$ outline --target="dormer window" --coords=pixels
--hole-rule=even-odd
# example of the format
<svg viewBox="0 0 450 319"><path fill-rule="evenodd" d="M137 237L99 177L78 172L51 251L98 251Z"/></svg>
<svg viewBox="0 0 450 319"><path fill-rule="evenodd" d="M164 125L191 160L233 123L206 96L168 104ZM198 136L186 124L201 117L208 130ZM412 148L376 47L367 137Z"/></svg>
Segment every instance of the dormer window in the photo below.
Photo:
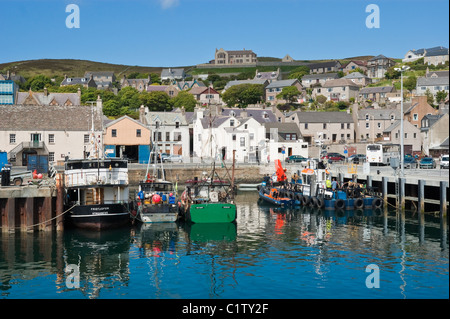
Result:
<svg viewBox="0 0 450 319"><path fill-rule="evenodd" d="M263 118L266 119L269 117L267 112L264 112L263 114Z"/></svg>
<svg viewBox="0 0 450 319"><path fill-rule="evenodd" d="M67 78L67 82L71 82L71 78Z"/></svg>
<svg viewBox="0 0 450 319"><path fill-rule="evenodd" d="M365 120L368 121L369 121L370 117L369 114L366 114L365 116Z"/></svg>
<svg viewBox="0 0 450 319"><path fill-rule="evenodd" d="M395 116L396 115L392 114L390 116L391 121L394 121L395 120Z"/></svg>
<svg viewBox="0 0 450 319"><path fill-rule="evenodd" d="M229 113L231 114L229 115L234 117L236 115L234 111L232 111Z"/></svg>
<svg viewBox="0 0 450 319"><path fill-rule="evenodd" d="M230 120L230 126L233 127L234 127L234 120Z"/></svg>

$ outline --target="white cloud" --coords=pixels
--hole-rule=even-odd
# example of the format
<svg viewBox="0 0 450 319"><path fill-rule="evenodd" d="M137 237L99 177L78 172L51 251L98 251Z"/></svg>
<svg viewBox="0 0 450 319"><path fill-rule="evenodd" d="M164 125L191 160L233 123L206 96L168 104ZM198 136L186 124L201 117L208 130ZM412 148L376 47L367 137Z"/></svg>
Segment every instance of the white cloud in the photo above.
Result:
<svg viewBox="0 0 450 319"><path fill-rule="evenodd" d="M179 4L179 0L159 0L160 3L163 9L167 9L171 7L177 6Z"/></svg>

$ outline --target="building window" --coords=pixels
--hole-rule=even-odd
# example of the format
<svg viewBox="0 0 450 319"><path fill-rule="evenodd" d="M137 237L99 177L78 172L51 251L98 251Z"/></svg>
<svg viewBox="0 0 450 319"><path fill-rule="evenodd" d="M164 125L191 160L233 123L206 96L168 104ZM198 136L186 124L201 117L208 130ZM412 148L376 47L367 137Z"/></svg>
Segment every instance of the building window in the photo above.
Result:
<svg viewBox="0 0 450 319"><path fill-rule="evenodd" d="M305 129L308 129L308 123L305 123L304 126Z"/></svg>
<svg viewBox="0 0 450 319"><path fill-rule="evenodd" d="M245 137L241 137L240 140L240 145L241 147L245 147Z"/></svg>
<svg viewBox="0 0 450 319"><path fill-rule="evenodd" d="M341 129L344 129L345 128L345 124L343 123L341 123Z"/></svg>
<svg viewBox="0 0 450 319"><path fill-rule="evenodd" d="M136 129L136 137L141 137L141 129Z"/></svg>
<svg viewBox="0 0 450 319"><path fill-rule="evenodd" d="M232 140L235 141L236 141L236 136L234 133L232 136Z"/></svg>
<svg viewBox="0 0 450 319"><path fill-rule="evenodd" d="M250 133L249 135L249 139L252 140L254 140L254 133Z"/></svg>
<svg viewBox="0 0 450 319"><path fill-rule="evenodd" d="M179 128L180 127L180 123L178 122L175 123L175 128Z"/></svg>
<svg viewBox="0 0 450 319"><path fill-rule="evenodd" d="M230 126L233 127L234 125L234 120L230 120Z"/></svg>
<svg viewBox="0 0 450 319"><path fill-rule="evenodd" d="M117 137L117 130L116 129L112 129L111 132L111 136L113 137Z"/></svg>
<svg viewBox="0 0 450 319"><path fill-rule="evenodd" d="M418 114L416 113L413 114L413 119L414 121L418 121Z"/></svg>
<svg viewBox="0 0 450 319"><path fill-rule="evenodd" d="M89 134L84 134L84 144L88 144L89 142Z"/></svg>
<svg viewBox="0 0 450 319"><path fill-rule="evenodd" d="M174 141L180 141L182 140L182 136L180 132L174 132Z"/></svg>
<svg viewBox="0 0 450 319"><path fill-rule="evenodd" d="M379 121L377 124L378 129L381 129L381 124Z"/></svg>
<svg viewBox="0 0 450 319"><path fill-rule="evenodd" d="M365 126L367 130L368 129L370 128L370 122L366 122Z"/></svg>
<svg viewBox="0 0 450 319"><path fill-rule="evenodd" d="M55 152L49 152L48 159L49 162L54 162L55 160Z"/></svg>
<svg viewBox="0 0 450 319"><path fill-rule="evenodd" d="M54 144L55 142L55 138L54 134L49 134L48 136L48 140L49 144Z"/></svg>
<svg viewBox="0 0 450 319"><path fill-rule="evenodd" d="M350 129L350 123L347 123L347 129Z"/></svg>
<svg viewBox="0 0 450 319"><path fill-rule="evenodd" d="M170 141L170 132L166 132L166 141Z"/></svg>
<svg viewBox="0 0 450 319"><path fill-rule="evenodd" d="M327 124L325 123L323 123L323 129L326 129L327 128Z"/></svg>
<svg viewBox="0 0 450 319"><path fill-rule="evenodd" d="M11 144L15 144L16 142L16 134L10 134L9 137L9 143Z"/></svg>

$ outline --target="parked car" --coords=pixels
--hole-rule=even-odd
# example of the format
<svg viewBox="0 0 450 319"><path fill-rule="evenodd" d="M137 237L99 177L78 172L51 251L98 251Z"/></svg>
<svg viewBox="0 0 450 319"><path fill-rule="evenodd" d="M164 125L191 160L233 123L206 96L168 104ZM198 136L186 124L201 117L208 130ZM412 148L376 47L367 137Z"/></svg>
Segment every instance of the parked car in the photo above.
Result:
<svg viewBox="0 0 450 319"><path fill-rule="evenodd" d="M403 164L404 168L416 168L417 166L417 162L415 158L413 156L409 155L405 155L404 159L404 163Z"/></svg>
<svg viewBox="0 0 450 319"><path fill-rule="evenodd" d="M441 170L443 168L447 168L448 170L449 166L449 155L444 155L441 157L440 166Z"/></svg>
<svg viewBox="0 0 450 319"><path fill-rule="evenodd" d="M436 168L436 163L432 157L425 157L420 160L419 165L420 168Z"/></svg>
<svg viewBox="0 0 450 319"><path fill-rule="evenodd" d="M364 154L355 154L348 157L347 161L350 163L362 163L366 161L366 155Z"/></svg>
<svg viewBox="0 0 450 319"><path fill-rule="evenodd" d="M328 154L324 156L320 159L327 159L330 163L336 161L345 161L345 156L341 155L343 154L335 153L326 153Z"/></svg>
<svg viewBox="0 0 450 319"><path fill-rule="evenodd" d="M292 155L288 157L284 160L288 163L301 162L307 161L309 159L307 158L306 158L300 155Z"/></svg>
<svg viewBox="0 0 450 319"><path fill-rule="evenodd" d="M150 155L150 163L155 163L155 154L152 152ZM157 163L159 163L161 162L161 154L158 154L156 155Z"/></svg>
<svg viewBox="0 0 450 319"><path fill-rule="evenodd" d="M183 159L182 155L172 154L168 156L163 159L164 162L172 162L172 163L176 162L180 163L184 160Z"/></svg>

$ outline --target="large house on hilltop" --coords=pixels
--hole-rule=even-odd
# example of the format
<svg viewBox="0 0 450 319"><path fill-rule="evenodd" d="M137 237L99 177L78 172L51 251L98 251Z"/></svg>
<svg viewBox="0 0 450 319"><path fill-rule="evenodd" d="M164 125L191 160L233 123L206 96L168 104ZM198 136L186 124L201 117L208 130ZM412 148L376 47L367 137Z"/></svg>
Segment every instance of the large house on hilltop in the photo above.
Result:
<svg viewBox="0 0 450 319"><path fill-rule="evenodd" d="M401 62L413 62L421 58L424 58L424 64L431 64L435 65L442 64L449 60L449 52L447 48L440 46L429 48L424 48L416 50L414 49L407 52Z"/></svg>
<svg viewBox="0 0 450 319"><path fill-rule="evenodd" d="M319 74L323 73L338 72L342 66L340 62L336 60L332 61L314 63L311 63L307 65L310 69L310 74L314 74L315 73Z"/></svg>
<svg viewBox="0 0 450 319"><path fill-rule="evenodd" d="M213 63L217 65L229 65L256 64L257 60L257 55L251 50L245 50L245 48L242 50L237 50L227 51L222 48L220 49L216 49L215 54L215 58Z"/></svg>
<svg viewBox="0 0 450 319"><path fill-rule="evenodd" d="M368 74L367 74L369 78L383 78L387 70L391 67L395 65L395 61L392 59L388 58L383 55L379 55L372 58L367 61L367 70Z"/></svg>

